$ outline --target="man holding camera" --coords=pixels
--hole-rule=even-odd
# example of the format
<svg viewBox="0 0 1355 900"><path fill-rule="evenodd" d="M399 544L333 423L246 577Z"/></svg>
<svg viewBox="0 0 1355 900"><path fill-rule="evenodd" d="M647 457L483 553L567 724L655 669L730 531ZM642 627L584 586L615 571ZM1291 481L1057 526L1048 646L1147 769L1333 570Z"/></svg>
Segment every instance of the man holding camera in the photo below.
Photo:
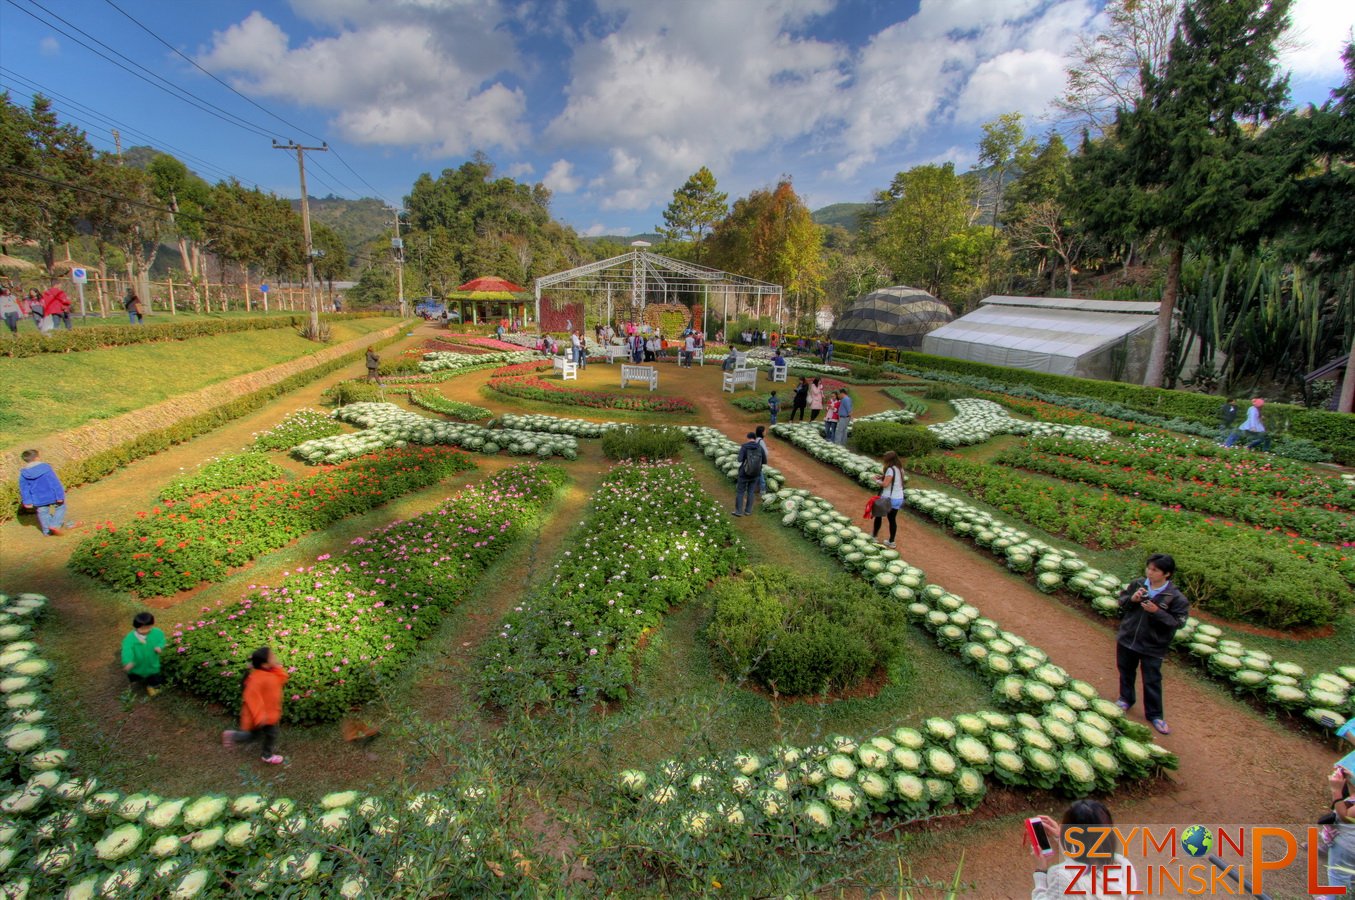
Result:
<svg viewBox="0 0 1355 900"><path fill-rule="evenodd" d="M1117 636L1117 666L1119 673L1119 698L1116 704L1126 711L1134 705L1137 673L1142 668L1145 711L1146 717L1158 734L1170 734L1170 729L1164 717L1161 666L1175 632L1187 622L1190 603L1171 581L1176 567L1173 557L1165 554L1154 554L1147 559L1144 578L1132 581L1119 596L1119 604L1123 617Z"/></svg>

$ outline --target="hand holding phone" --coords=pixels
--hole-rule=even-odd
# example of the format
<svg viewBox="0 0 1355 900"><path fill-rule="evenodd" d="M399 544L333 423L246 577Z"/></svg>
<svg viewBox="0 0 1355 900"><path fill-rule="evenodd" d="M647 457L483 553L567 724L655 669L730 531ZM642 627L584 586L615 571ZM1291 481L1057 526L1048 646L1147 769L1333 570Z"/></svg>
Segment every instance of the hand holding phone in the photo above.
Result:
<svg viewBox="0 0 1355 900"><path fill-rule="evenodd" d="M1044 858L1053 857L1054 849L1048 829L1040 817L1033 817L1026 820L1027 837L1032 847L1033 852L1039 857Z"/></svg>

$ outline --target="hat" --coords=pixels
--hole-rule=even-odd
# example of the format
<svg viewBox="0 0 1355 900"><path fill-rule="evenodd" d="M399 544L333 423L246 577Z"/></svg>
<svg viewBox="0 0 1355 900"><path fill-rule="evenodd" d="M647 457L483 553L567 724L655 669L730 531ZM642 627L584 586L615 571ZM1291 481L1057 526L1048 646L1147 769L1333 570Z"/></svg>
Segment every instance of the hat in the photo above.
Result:
<svg viewBox="0 0 1355 900"><path fill-rule="evenodd" d="M1252 401L1252 405L1256 407L1262 406L1265 402L1263 398L1254 398Z"/></svg>

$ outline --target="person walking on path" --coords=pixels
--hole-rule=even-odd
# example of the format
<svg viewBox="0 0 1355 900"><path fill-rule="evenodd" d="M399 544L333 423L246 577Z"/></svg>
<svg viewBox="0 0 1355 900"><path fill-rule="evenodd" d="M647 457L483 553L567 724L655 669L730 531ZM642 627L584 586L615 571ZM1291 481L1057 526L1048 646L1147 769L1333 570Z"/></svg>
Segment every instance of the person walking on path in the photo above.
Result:
<svg viewBox="0 0 1355 900"><path fill-rule="evenodd" d="M1126 711L1135 704L1137 673L1142 670L1145 716L1157 732L1165 735L1171 733L1164 714L1161 667L1174 635L1186 622L1190 613L1190 603L1171 581L1176 565L1172 556L1165 554L1154 554L1147 559L1144 578L1132 581L1119 595L1119 606L1123 616L1118 630L1116 659L1119 676L1119 706Z"/></svg>
<svg viewBox="0 0 1355 900"><path fill-rule="evenodd" d="M884 468L882 474L882 483L879 497L889 503L887 516L874 515L872 537L878 541L882 522L886 517L889 525L888 538L884 543L889 548L895 548L897 528L897 514L904 504L904 478L897 453L891 450L885 453L883 457Z"/></svg>
<svg viewBox="0 0 1355 900"><path fill-rule="evenodd" d="M1270 449L1270 438L1263 420L1261 409L1264 404L1264 398L1253 398L1251 408L1248 409L1246 418L1240 429L1241 434L1247 435L1246 448L1266 451ZM1224 446L1233 446L1226 442ZM1229 437L1234 437L1237 433Z"/></svg>
<svg viewBox="0 0 1355 900"><path fill-rule="evenodd" d="M61 535L65 529L77 527L79 523L66 524L68 512L64 488L51 466L41 461L39 451L35 449L27 449L21 455L23 466L19 473L19 486L22 507L36 510L41 530L45 535L56 536Z"/></svg>
<svg viewBox="0 0 1355 900"><path fill-rule="evenodd" d="M144 319L141 301L135 292L129 288L123 302L124 308L128 314L130 324L134 325L142 323Z"/></svg>
<svg viewBox="0 0 1355 900"><path fill-rule="evenodd" d="M755 432L748 432L745 443L740 447L736 483L736 498L734 516L744 516L752 514L753 499L765 461L765 454Z"/></svg>
<svg viewBox="0 0 1355 900"><path fill-rule="evenodd" d="M837 423L835 437L835 442L839 445L845 446L847 439L853 408L853 399L846 389L840 391L840 399L837 410Z"/></svg>
<svg viewBox="0 0 1355 900"><path fill-rule="evenodd" d="M778 417L780 409L780 401L777 395L777 391L771 391L767 402L771 425L777 424Z"/></svg>
<svg viewBox="0 0 1355 900"><path fill-rule="evenodd" d="M62 321L68 331L73 329L70 315L71 303L67 295L55 281L42 296L42 308L44 317L50 317L50 325L49 330L55 330L57 320Z"/></svg>
<svg viewBox="0 0 1355 900"><path fill-rule="evenodd" d="M12 334L17 334L19 320L21 316L21 309L17 298L10 290L8 286L0 286L0 315Z"/></svg>
<svg viewBox="0 0 1355 900"><path fill-rule="evenodd" d="M763 467L758 476L756 491L759 498L766 494L767 487L765 466L770 462L770 450L766 440L765 426L758 425L754 432L757 443L762 452Z"/></svg>
<svg viewBox="0 0 1355 900"><path fill-rule="evenodd" d="M806 378L801 377L792 395L792 408L788 422L794 422L798 413L801 421L804 421L808 401L809 385Z"/></svg>
<svg viewBox="0 0 1355 900"><path fill-rule="evenodd" d="M807 399L810 412L809 422L815 421L823 410L824 406L824 396L820 378L816 377L807 389Z"/></svg>
<svg viewBox="0 0 1355 900"><path fill-rule="evenodd" d="M155 626L155 618L152 613L143 611L136 614L132 621L132 630L124 638L121 650L121 662L131 685L144 684L148 696L153 697L158 694L165 681L161 671L161 654L167 642L163 631Z"/></svg>
<svg viewBox="0 0 1355 900"><path fill-rule="evenodd" d="M283 686L290 677L270 648L265 647L254 651L251 657L252 668L244 682L240 730L224 730L221 735L223 746L230 747L258 740L262 743L261 758L264 763L275 765L283 763L285 758L274 753L282 710Z"/></svg>
<svg viewBox="0 0 1355 900"><path fill-rule="evenodd" d="M44 318L43 309L43 305L40 293L35 288L29 290L26 300L27 306L27 313L33 318L35 326L41 331Z"/></svg>
<svg viewBox="0 0 1355 900"><path fill-rule="evenodd" d="M1222 444L1232 435L1239 413L1239 409L1234 398L1230 398L1219 408L1220 433L1218 441Z"/></svg>
<svg viewBox="0 0 1355 900"><path fill-rule="evenodd" d="M366 352L365 358L367 374L367 380L370 382L380 384L379 371L380 360L378 355L375 350L369 347Z"/></svg>

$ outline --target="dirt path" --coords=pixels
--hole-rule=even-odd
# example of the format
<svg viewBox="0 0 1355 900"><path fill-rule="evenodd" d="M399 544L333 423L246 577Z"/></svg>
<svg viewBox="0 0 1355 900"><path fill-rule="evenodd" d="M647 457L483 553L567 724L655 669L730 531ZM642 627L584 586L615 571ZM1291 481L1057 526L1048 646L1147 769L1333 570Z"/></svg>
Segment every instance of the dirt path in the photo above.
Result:
<svg viewBox="0 0 1355 900"><path fill-rule="evenodd" d="M1180 756L1180 768L1170 778L1141 790L1120 791L1110 802L1118 823L1309 823L1317 813L1325 787L1322 781L1334 760L1331 750L1262 716L1187 669L1169 661L1165 670L1165 698L1173 733L1157 740ZM1113 628L1095 622L1039 592L997 562L916 515L900 516L898 548L902 556L925 571L927 579L973 602L986 615L1039 646L1070 673L1095 685L1104 697L1114 698L1117 690ZM955 838L943 842L941 851L925 860L914 860L914 872L944 879L952 874L962 849L965 855L964 879L981 885L984 896L1015 896L1029 891L1029 852L1023 849L1014 827L977 843L962 819L954 822ZM770 464L784 473L790 486L806 486L850 516L863 508L868 493L840 471L815 460L787 443L774 441ZM703 402L705 421L740 442L748 429L725 402ZM1031 809L1026 814L1061 814L1059 809Z"/></svg>

